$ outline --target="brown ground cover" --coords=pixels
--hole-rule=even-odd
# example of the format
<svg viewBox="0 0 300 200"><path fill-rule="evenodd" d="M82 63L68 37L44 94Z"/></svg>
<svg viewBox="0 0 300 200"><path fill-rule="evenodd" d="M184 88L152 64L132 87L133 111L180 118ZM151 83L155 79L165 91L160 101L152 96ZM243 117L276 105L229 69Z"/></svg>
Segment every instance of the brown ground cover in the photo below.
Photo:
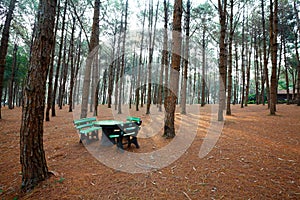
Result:
<svg viewBox="0 0 300 200"><path fill-rule="evenodd" d="M19 136L21 108L10 110L4 107L0 124L0 199L7 199L143 199L295 199L300 199L300 107L293 105L277 105L277 116L270 116L266 106L251 105L242 109L237 105L232 107L233 116L227 116L222 133L213 149L203 158L199 158L199 151L201 146L208 137L207 130L212 122L209 105L200 109L197 133L190 147L174 162L160 169L153 169L147 173L129 173L106 166L91 154L89 148L94 147L104 157L106 152L99 150L99 141L94 142L87 146L78 143L79 139L72 122L74 118L74 113L69 113L67 108L57 111L57 117L52 118L50 122L45 122L44 135L44 144L48 167L55 175L40 184L33 190L26 194L20 193L21 177L19 158ZM125 151L133 153L142 153L154 151L163 148L173 141L161 137L162 130L157 130L158 134L148 138L139 138L140 149L131 148ZM131 111L131 115L141 117L143 121L142 129L146 130L152 120L142 109L139 113ZM100 115L97 120L112 118L111 111L103 106L99 108ZM184 117L176 113L177 120ZM115 154L122 154L115 150ZM182 123L190 123L183 120Z"/></svg>

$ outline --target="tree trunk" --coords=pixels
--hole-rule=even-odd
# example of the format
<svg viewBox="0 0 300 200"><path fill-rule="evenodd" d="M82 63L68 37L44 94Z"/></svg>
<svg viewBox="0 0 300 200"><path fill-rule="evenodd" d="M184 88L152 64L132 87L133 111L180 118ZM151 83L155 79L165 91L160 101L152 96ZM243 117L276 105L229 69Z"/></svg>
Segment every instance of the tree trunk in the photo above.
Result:
<svg viewBox="0 0 300 200"><path fill-rule="evenodd" d="M118 109L118 114L121 114L122 112L121 106L122 104L122 89L124 80L125 68L125 54L126 36L127 26L128 8L128 0L126 0L125 11L125 20L124 25L122 42L123 42L122 46L121 57L121 68L120 75L119 88L119 92Z"/></svg>
<svg viewBox="0 0 300 200"><path fill-rule="evenodd" d="M82 30L80 30L77 42L78 42L78 46L76 62L74 63L76 63L76 67L74 80L75 80L73 96L73 104L72 106L74 110L75 108L75 103L77 103L79 102L79 98L78 98L80 94L79 93L79 89L78 89L80 85L80 74L79 76L79 80L77 81L78 74L80 69L81 61L81 38Z"/></svg>
<svg viewBox="0 0 300 200"><path fill-rule="evenodd" d="M242 51L241 56L242 54L242 61L241 70L242 75L241 96L241 108L244 108L245 94L245 25L244 20L245 22L245 17L243 13L242 34ZM243 12L245 12L244 9Z"/></svg>
<svg viewBox="0 0 300 200"><path fill-rule="evenodd" d="M103 76L103 93L102 100L102 104L103 106L106 102L106 95L107 81L107 69L105 69Z"/></svg>
<svg viewBox="0 0 300 200"><path fill-rule="evenodd" d="M68 73L69 59L69 55L68 53L68 58L65 57L67 57L67 32L69 31L66 31L65 38L64 48L63 53L63 61L60 79L59 97L59 109L62 109L64 102L65 93L67 77ZM70 54L70 50L69 48L69 52ZM68 28L66 29L68 30ZM67 59L67 61L65 60Z"/></svg>
<svg viewBox="0 0 300 200"><path fill-rule="evenodd" d="M143 64L142 59L143 46L144 40L144 29L146 13L146 5L143 14L142 32L141 38L140 51L139 56L138 71L136 87L135 94L136 98L136 102L135 107L136 107L136 111L139 111L139 109L140 93L142 85L141 82L141 72Z"/></svg>
<svg viewBox="0 0 300 200"><path fill-rule="evenodd" d="M274 12L273 9L273 4L272 0L270 0L270 35L271 49L272 69L271 81L270 100L270 113L271 115L275 115L276 109L276 98L277 78L277 74L276 76L277 70L277 43L278 23L278 15L277 17L278 9L278 0L274 0Z"/></svg>
<svg viewBox="0 0 300 200"><path fill-rule="evenodd" d="M230 26L229 43L229 52L228 69L228 93L227 100L226 115L231 115L231 107L232 91L232 47L234 30L233 25L233 0L230 0Z"/></svg>
<svg viewBox="0 0 300 200"><path fill-rule="evenodd" d="M55 103L56 105L56 95L58 86L59 78L60 68L62 55L62 51L64 42L64 38L65 20L68 2L68 0L65 0L64 11L62 21L61 35L60 39L58 57L56 72L54 86L53 88L52 103L51 113L52 117L56 116Z"/></svg>
<svg viewBox="0 0 300 200"><path fill-rule="evenodd" d="M255 32L254 41L254 53L255 61L254 59L255 71L255 89L256 101L255 99L256 105L258 105L260 100L259 91L259 63L258 58L259 52L257 42L257 31Z"/></svg>
<svg viewBox="0 0 300 200"><path fill-rule="evenodd" d="M248 106L249 95L250 83L250 72L251 64L252 60L251 62L252 54L252 44L253 46L252 38L254 37L251 37L249 52L249 56L247 64L247 69L246 74L247 78L245 98L245 106Z"/></svg>
<svg viewBox="0 0 300 200"><path fill-rule="evenodd" d="M227 0L224 0L222 6L221 0L218 0L219 19L221 28L220 33L219 50L220 48L219 57L220 61L219 62L219 100L218 117L218 121L222 121L224 120L223 111L225 107L226 89L226 62L227 58L226 51L225 39L226 33L226 14Z"/></svg>
<svg viewBox="0 0 300 200"><path fill-rule="evenodd" d="M202 39L202 79L201 77L202 82L201 97L201 106L203 107L205 104L205 97L206 81L206 60L205 56L206 52L206 43L205 38L206 32L206 28L203 28Z"/></svg>
<svg viewBox="0 0 300 200"><path fill-rule="evenodd" d="M95 87L97 88L95 88L94 101L94 109L93 116L98 116L98 102L99 98L98 100L99 95L100 79L98 79L98 80Z"/></svg>
<svg viewBox="0 0 300 200"><path fill-rule="evenodd" d="M122 13L121 22L119 32L118 38L117 51L117 56L115 65L116 70L115 71L116 75L115 73L115 100L114 102L115 110L117 110L118 101L119 93L119 88L120 72L120 60L121 54L120 56L121 42L121 37L123 26L123 11Z"/></svg>
<svg viewBox="0 0 300 200"><path fill-rule="evenodd" d="M164 0L163 4L164 6L164 28L163 45L162 54L161 63L161 67L159 80L158 97L158 104L159 112L163 111L162 110L163 94L164 87L163 86L163 79L164 71L166 63L165 52L166 52L168 47L167 46L167 39L168 19L168 6L166 0Z"/></svg>
<svg viewBox="0 0 300 200"><path fill-rule="evenodd" d="M233 105L237 104L238 102L238 96L237 98L238 92L238 83L239 75L238 70L239 72L238 63L238 43L236 39L235 42L235 68L236 72L235 70L234 86L234 93L233 97L234 95Z"/></svg>
<svg viewBox="0 0 300 200"><path fill-rule="evenodd" d="M189 46L190 28L190 9L191 7L190 0L187 0L185 19L185 46L184 50L183 69L183 74L182 85L183 83L181 94L182 92L181 107L181 114L186 114L186 107L187 89L188 70L189 56ZM204 64L203 62L203 66L204 68Z"/></svg>
<svg viewBox="0 0 300 200"><path fill-rule="evenodd" d="M153 24L153 5L150 6L152 6L149 18L149 40L150 38L149 47L149 51L148 74L148 84L147 97L147 101L146 114L150 114L150 109L152 98L152 76L152 68L153 54L155 42L156 31L156 27L158 16L158 10L159 2L158 0L156 11L154 27ZM154 2L150 3L153 4L153 3Z"/></svg>
<svg viewBox="0 0 300 200"><path fill-rule="evenodd" d="M287 90L286 88L287 94L287 102L286 102L288 106L290 103L290 98L289 83L288 68L288 62L286 54L286 41L284 36L283 38L283 46L284 62L285 72L286 86Z"/></svg>
<svg viewBox="0 0 300 200"><path fill-rule="evenodd" d="M263 40L263 48L264 70L264 80L266 84L266 90L268 105L268 109L270 106L270 95L269 90L270 92L269 86L269 82L268 67L267 48L266 42L267 42L266 34L265 29L266 31L264 12L264 0L261 0L262 18L262 22Z"/></svg>
<svg viewBox="0 0 300 200"><path fill-rule="evenodd" d="M10 25L13 18L13 11L15 7L16 0L11 0L10 2L9 9L7 13L6 18L4 25L4 27L2 33L0 51L0 102L2 101L2 91L3 85L4 73L6 60L7 48L8 50L9 33ZM0 103L0 115L0 119L2 119L1 113L1 109L2 103Z"/></svg>
<svg viewBox="0 0 300 200"><path fill-rule="evenodd" d="M181 44L182 40L181 35L182 27L181 29L182 9L182 0L175 0L174 4L173 21L172 42L173 46L172 51L172 61L171 65L172 67L170 75L170 90L168 94L167 98L164 104L165 104L165 111L164 136L167 138L171 138L175 137L175 128L174 124L175 120L175 113L176 105L178 90L179 72L180 68L181 52Z"/></svg>
<svg viewBox="0 0 300 200"><path fill-rule="evenodd" d="M112 95L114 83L115 66L115 49L117 29L117 25L115 25L113 41L112 48L111 62L109 66L109 70L108 85L108 97L107 101L108 105L108 108L111 108L112 100Z"/></svg>
<svg viewBox="0 0 300 200"><path fill-rule="evenodd" d="M56 37L58 28L60 12L60 0L58 0L57 12L56 17L57 17L55 25L55 29L53 39L54 42L53 47L51 54L51 58L50 62L48 80L48 91L47 100L46 113L45 115L46 119L44 120L49 121L50 121L50 110L52 105L53 97L52 92L53 94L53 79L54 63L55 51L56 41Z"/></svg>
<svg viewBox="0 0 300 200"><path fill-rule="evenodd" d="M9 109L13 109L14 107L14 93L15 77L17 65L17 55L18 47L16 43L15 42L13 53L13 61L12 66L11 77L9 87L9 92L8 103L8 107Z"/></svg>
<svg viewBox="0 0 300 200"><path fill-rule="evenodd" d="M68 105L69 103L69 112L72 112L73 104L73 94L74 86L75 76L75 72L76 68L74 62L74 41L75 23L75 17L73 17L73 23L71 35L70 48L70 53L69 51L70 56L69 56L71 61L70 66L71 70L70 79L70 85L69 100Z"/></svg>
<svg viewBox="0 0 300 200"><path fill-rule="evenodd" d="M297 106L300 106L300 58L298 48L298 37L300 33L300 22L297 8L296 4L296 0L294 0L294 11L296 16L297 24L298 29L297 30L295 34L295 46L297 62L297 87L296 85L297 91Z"/></svg>
<svg viewBox="0 0 300 200"><path fill-rule="evenodd" d="M94 11L93 21L91 39L90 38L89 54L87 58L86 63L85 73L82 92L82 97L81 114L81 118L83 118L87 117L88 103L90 86L91 68L94 56L98 52L99 38L99 22L100 4L100 0L95 0Z"/></svg>
<svg viewBox="0 0 300 200"><path fill-rule="evenodd" d="M260 47L259 51L260 63L261 79L261 100L260 100L263 105L265 105L265 80L264 68L263 64L262 51Z"/></svg>
<svg viewBox="0 0 300 200"><path fill-rule="evenodd" d="M53 37L53 32L55 20L55 16L56 0L49 1L47 0L41 0L39 5L38 22L35 41L34 41L31 61L26 86L25 86L20 135L20 158L22 170L22 190L26 192L30 190L41 181L45 180L49 176L43 144L43 130L46 86L47 74L50 61L50 56L49 52L51 52L54 44Z"/></svg>

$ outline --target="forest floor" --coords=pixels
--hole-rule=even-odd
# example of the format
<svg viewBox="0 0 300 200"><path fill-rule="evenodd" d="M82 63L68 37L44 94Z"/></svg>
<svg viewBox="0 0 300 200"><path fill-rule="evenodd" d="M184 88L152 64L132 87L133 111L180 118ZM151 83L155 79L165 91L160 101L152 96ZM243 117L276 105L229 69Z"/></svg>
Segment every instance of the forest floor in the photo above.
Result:
<svg viewBox="0 0 300 200"><path fill-rule="evenodd" d="M76 118L76 112L69 113L67 107L57 111L57 116L44 123L44 147L48 168L54 175L41 183L31 191L25 194L20 192L21 180L21 167L19 159L19 135L21 115L21 108L10 109L2 108L2 118L0 122L0 199L150 199L285 199L300 199L300 108L295 105L277 105L277 116L270 116L266 106L258 105L250 105L242 109L238 105L232 106L232 116L227 116L222 130L223 124L215 121L215 114L211 112L213 106L207 105L203 108L194 110L186 116L176 113L176 128L187 126L185 137L180 134L173 139L166 139L162 137L162 126L158 129L152 121L163 122L163 114L158 114L145 115L144 108L139 112L130 111L130 115L140 117L143 121L141 132L141 137L151 131L152 136L139 138L140 148L131 147L123 153L117 151L116 146L108 147L101 147L98 140L88 145L79 143L79 138L72 122ZM100 106L98 120L115 118L119 117L125 119L125 115L114 115L106 106ZM177 137L186 140L187 146L182 143L178 147L184 146L183 150L178 152L170 147ZM163 152L168 158L162 156L159 160L154 152L165 149L170 149ZM148 155L154 160L152 165L146 160ZM188 137L187 135L193 136L192 129L195 129L195 137ZM199 126L188 126L195 123ZM221 125L214 130L216 124ZM137 161L136 155L141 156ZM157 109L152 105L152 110Z"/></svg>

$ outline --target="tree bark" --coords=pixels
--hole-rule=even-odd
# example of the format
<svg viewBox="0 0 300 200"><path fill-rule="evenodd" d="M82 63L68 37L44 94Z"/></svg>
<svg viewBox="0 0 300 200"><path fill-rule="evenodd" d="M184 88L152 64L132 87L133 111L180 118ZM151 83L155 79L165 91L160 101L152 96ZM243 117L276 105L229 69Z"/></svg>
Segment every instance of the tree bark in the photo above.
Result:
<svg viewBox="0 0 300 200"><path fill-rule="evenodd" d="M122 46L121 57L121 66L119 86L119 92L118 109L118 114L121 114L122 112L121 106L122 104L122 89L124 80L125 68L125 54L126 36L127 26L128 8L128 0L126 0L125 11L125 20L124 25L122 42L123 42Z"/></svg>
<svg viewBox="0 0 300 200"><path fill-rule="evenodd" d="M56 96L58 85L60 69L62 55L62 51L64 42L64 38L65 20L67 8L68 3L67 5L68 0L65 0L64 10L63 14L62 23L61 34L59 46L58 58L56 72L55 76L55 80L53 89L52 102L51 115L52 117L56 116L55 103L56 105Z"/></svg>
<svg viewBox="0 0 300 200"><path fill-rule="evenodd" d="M17 55L18 47L16 43L15 42L13 53L13 61L12 66L11 77L9 87L9 92L8 103L8 107L9 109L13 109L14 107L14 93L15 77L17 65Z"/></svg>
<svg viewBox="0 0 300 200"><path fill-rule="evenodd" d="M264 13L264 0L261 0L262 19L262 23L263 39L263 48L264 70L264 80L266 84L266 88L265 88L267 96L268 105L268 109L270 106L270 93L269 82L268 67L267 48L266 42L267 42L266 34L265 30L266 30ZM263 105L265 104L263 100Z"/></svg>
<svg viewBox="0 0 300 200"><path fill-rule="evenodd" d="M163 4L164 6L164 28L163 45L161 63L161 67L159 80L158 97L158 108L160 113L162 110L163 95L164 91L163 82L163 77L166 63L166 59L165 52L167 52L168 32L167 34L168 24L168 6L166 0L164 0Z"/></svg>
<svg viewBox="0 0 300 200"><path fill-rule="evenodd" d="M65 39L63 54L62 66L60 78L59 96L58 97L59 101L58 103L59 109L62 109L64 103L65 93L65 87L67 79L68 72L69 60L69 54L68 57L67 59L67 31L69 29L67 28L64 41ZM70 48L69 51L70 53ZM67 60L66 62L66 58Z"/></svg>
<svg viewBox="0 0 300 200"><path fill-rule="evenodd" d="M69 102L68 101L69 107L69 112L72 112L73 108L73 93L74 89L75 75L76 68L74 64L74 41L75 23L75 17L73 17L73 23L71 35L70 48L69 56L71 61L70 66L71 70L70 75L70 83Z"/></svg>
<svg viewBox="0 0 300 200"><path fill-rule="evenodd" d="M220 61L219 62L219 100L218 117L218 121L222 121L224 120L223 111L225 108L226 88L225 89L226 83L226 62L227 58L226 51L225 39L226 33L226 14L227 0L224 0L222 6L221 0L218 0L219 19L221 27L220 33L219 50L220 48L219 57Z"/></svg>
<svg viewBox="0 0 300 200"><path fill-rule="evenodd" d="M247 77L245 96L245 106L248 106L249 95L250 85L250 72L251 64L252 60L251 62L252 54L252 47L253 43L252 40L252 36L251 38L249 51L249 55L247 64L246 79Z"/></svg>
<svg viewBox="0 0 300 200"><path fill-rule="evenodd" d="M52 105L53 97L52 92L53 94L53 82L54 60L55 54L56 38L58 27L59 22L60 6L60 0L58 0L57 12L56 17L57 17L55 25L55 29L53 38L54 42L53 47L51 54L51 58L50 62L48 80L48 93L47 100L46 113L45 115L46 119L44 120L49 121L50 121L50 110Z"/></svg>
<svg viewBox="0 0 300 200"><path fill-rule="evenodd" d="M175 0L174 4L173 21L172 42L173 46L172 51L172 61L171 65L172 67L170 75L170 90L168 94L167 98L164 104L165 104L165 115L164 132L164 136L167 138L171 138L175 137L175 128L174 124L175 120L175 113L176 105L178 90L179 75L181 55L181 42L182 40L181 35L182 27L181 29L182 9L182 0Z"/></svg>
<svg viewBox="0 0 300 200"><path fill-rule="evenodd" d="M287 90L286 88L287 94L287 102L286 102L288 106L290 103L290 98L289 83L288 68L288 62L286 54L286 41L284 36L283 38L283 46L284 62L285 72L286 86Z"/></svg>
<svg viewBox="0 0 300 200"><path fill-rule="evenodd" d="M244 108L245 94L245 25L244 20L245 22L245 17L243 13L242 34L242 51L241 56L242 54L242 60L241 71L242 75L241 96L241 108Z"/></svg>
<svg viewBox="0 0 300 200"><path fill-rule="evenodd" d="M190 0L187 0L185 20L185 46L184 50L183 69L183 76L182 85L183 83L181 94L182 92L181 107L181 114L186 114L186 106L187 88L188 71L189 55L189 46L190 28L190 9L191 7ZM203 69L204 67L204 62L203 64Z"/></svg>
<svg viewBox="0 0 300 200"><path fill-rule="evenodd" d="M201 77L202 82L201 97L201 106L203 107L205 104L205 100L206 94L205 96L206 91L205 93L206 87L206 43L205 39L206 33L206 28L207 27L203 28L202 37L202 79Z"/></svg>
<svg viewBox="0 0 300 200"><path fill-rule="evenodd" d="M152 98L152 70L153 54L155 42L156 31L156 27L158 16L158 10L159 2L158 0L156 11L154 27L153 24L153 5L150 5L152 6L151 11L151 15L149 20L149 24L151 24L149 28L150 28L149 33L150 42L149 43L149 51L148 74L148 84L147 97L147 101L146 114L150 114L150 109ZM153 4L153 2L151 3Z"/></svg>
<svg viewBox="0 0 300 200"><path fill-rule="evenodd" d="M234 31L233 24L233 0L230 0L230 24L229 41L229 51L228 68L228 93L227 100L226 115L231 115L231 107L232 91L232 47Z"/></svg>
<svg viewBox="0 0 300 200"><path fill-rule="evenodd" d="M114 32L114 33L112 48L111 58L111 62L109 66L108 88L108 97L107 101L108 105L108 108L111 108L112 100L112 95L114 83L115 65L115 49L116 39L117 29L117 25L115 25Z"/></svg>
<svg viewBox="0 0 300 200"><path fill-rule="evenodd" d="M95 0L93 21L91 39L90 38L89 54L87 58L86 63L85 73L82 92L82 97L81 114L81 118L83 118L87 117L88 103L90 87L91 68L94 56L98 51L99 39L99 22L100 4L100 0Z"/></svg>
<svg viewBox="0 0 300 200"><path fill-rule="evenodd" d="M51 55L48 53L51 52L54 44L53 37L53 33L55 18L56 0L40 0L39 7L40 12L38 12L38 22L35 40L33 44L33 51L26 86L25 86L20 135L20 159L22 170L22 191L29 191L41 181L42 181L49 177L48 169L43 144L43 127L45 102L46 82L49 64Z"/></svg>
<svg viewBox="0 0 300 200"><path fill-rule="evenodd" d="M273 4L272 0L270 0L270 34L271 50L272 68L271 81L270 100L270 115L275 115L276 109L276 95L277 81L277 77L276 72L277 74L277 43L278 23L278 15L277 17L278 9L278 0L274 0L274 12L273 9Z"/></svg>
<svg viewBox="0 0 300 200"><path fill-rule="evenodd" d="M255 61L254 59L255 71L255 89L256 101L255 99L256 105L258 105L260 100L259 96L260 98L259 91L259 64L258 57L259 53L257 41L257 31L255 32L254 41L254 53Z"/></svg>
<svg viewBox="0 0 300 200"><path fill-rule="evenodd" d="M142 31L141 39L140 50L139 56L138 71L136 87L135 94L136 98L136 102L135 107L136 107L136 111L139 111L140 94L140 92L142 87L141 80L141 73L143 64L142 59L143 46L144 40L144 29L146 13L146 6L143 13Z"/></svg>

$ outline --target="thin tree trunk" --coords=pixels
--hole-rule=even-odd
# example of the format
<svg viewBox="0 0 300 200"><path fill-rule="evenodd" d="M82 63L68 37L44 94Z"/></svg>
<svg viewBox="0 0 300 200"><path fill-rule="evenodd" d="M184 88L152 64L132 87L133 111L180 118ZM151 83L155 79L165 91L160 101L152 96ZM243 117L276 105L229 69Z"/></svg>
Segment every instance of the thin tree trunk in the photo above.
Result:
<svg viewBox="0 0 300 200"><path fill-rule="evenodd" d="M226 115L231 115L231 107L232 91L232 47L234 30L233 25L233 0L230 0L230 26L229 43L229 52L228 69L228 93L227 100Z"/></svg>
<svg viewBox="0 0 300 200"><path fill-rule="evenodd" d="M98 52L99 38L99 22L100 4L100 0L95 0L94 11L93 21L91 39L90 38L89 54L86 61L85 75L84 78L82 93L82 97L81 114L81 118L83 118L87 117L88 103L90 87L91 68L94 56Z"/></svg>
<svg viewBox="0 0 300 200"><path fill-rule="evenodd" d="M243 13L243 23L242 27L243 25L242 32L242 54L241 52L242 58L242 63L241 67L242 75L241 96L241 108L244 108L245 92L245 22L244 24L245 18Z"/></svg>
<svg viewBox="0 0 300 200"><path fill-rule="evenodd" d="M117 110L117 106L119 102L118 103L119 92L119 88L120 72L120 66L121 68L120 60L121 54L120 56L121 42L121 37L123 26L123 11L122 13L121 22L119 35L118 37L117 52L116 65L116 69L115 74L116 72L115 78L116 76L115 83L115 103L114 101L115 110Z"/></svg>
<svg viewBox="0 0 300 200"><path fill-rule="evenodd" d="M95 87L97 88L95 88L94 101L94 109L93 116L98 116L98 102L99 98L98 100L99 95L100 79L98 79L98 80Z"/></svg>
<svg viewBox="0 0 300 200"><path fill-rule="evenodd" d="M136 107L136 111L139 111L139 109L140 93L142 85L141 82L141 72L143 64L142 61L143 44L144 42L144 29L146 13L146 5L145 8L143 12L143 18L142 29L141 38L140 51L139 56L138 71L136 87L135 94L136 98L136 102L135 107Z"/></svg>
<svg viewBox="0 0 300 200"><path fill-rule="evenodd" d="M270 99L270 115L275 115L276 109L276 98L277 78L277 74L276 76L277 68L277 43L278 23L278 15L277 17L278 9L278 0L274 0L274 12L273 9L273 4L272 0L270 0L270 11L271 9L270 16L270 36L271 48L272 68L271 82Z"/></svg>
<svg viewBox="0 0 300 200"><path fill-rule="evenodd" d="M53 89L52 100L52 105L51 112L52 117L56 116L55 103L56 105L56 95L58 86L59 78L60 68L62 55L62 51L64 42L64 38L65 24L66 23L65 20L68 2L68 0L65 0L64 11L62 21L61 36L59 48L58 57L56 72L54 85Z"/></svg>
<svg viewBox="0 0 300 200"><path fill-rule="evenodd" d="M226 32L226 14L227 0L224 0L222 6L221 0L218 0L219 18L220 24L221 26L220 35L219 50L220 48L219 57L220 61L219 62L219 75L220 73L219 80L219 100L218 117L218 121L222 121L224 120L223 111L225 107L226 89L226 59L227 61L226 50L225 40Z"/></svg>
<svg viewBox="0 0 300 200"><path fill-rule="evenodd" d="M170 56L168 49L168 26L167 28L168 22L168 16L169 4L169 0L167 5L164 2L164 31L163 48L163 53L164 65L165 69L164 74L165 74L164 87L164 102L168 101L167 100L169 90L168 86L169 88L169 54Z"/></svg>
<svg viewBox="0 0 300 200"><path fill-rule="evenodd" d="M107 81L107 69L105 69L103 76L103 93L102 100L102 104L103 106L106 102L106 95Z"/></svg>
<svg viewBox="0 0 300 200"><path fill-rule="evenodd" d="M123 32L123 36L122 41L123 39L122 49L121 54L122 52L121 59L121 70L119 88L119 92L118 109L118 114L121 114L122 112L121 106L122 104L122 89L124 80L125 68L125 54L126 36L127 26L128 8L128 0L126 0L125 11L125 19Z"/></svg>
<svg viewBox="0 0 300 200"><path fill-rule="evenodd" d="M6 60L6 56L8 47L9 35L10 25L13 18L13 13L15 6L16 0L11 0L10 2L9 9L7 13L6 18L4 25L4 27L2 33L0 51L0 101L2 101L2 93L4 74ZM0 105L0 119L2 119L1 112L1 102Z"/></svg>
<svg viewBox="0 0 300 200"><path fill-rule="evenodd" d="M259 52L257 42L257 37L258 36L254 36L254 53L255 61L254 59L255 71L255 91L256 101L255 99L256 105L258 105L260 100L259 91L259 65L258 56ZM257 35L257 31L254 33Z"/></svg>
<svg viewBox="0 0 300 200"><path fill-rule="evenodd" d="M62 109L64 103L64 99L66 90L66 84L68 73L69 64L70 54L70 47L69 50L68 59L67 56L67 32L65 36L65 41L64 48L62 69L61 74L60 81L59 96L59 109Z"/></svg>
<svg viewBox="0 0 300 200"><path fill-rule="evenodd" d="M264 69L264 80L266 84L266 90L268 105L268 109L270 106L270 95L269 90L270 92L269 86L269 82L268 67L267 48L266 41L267 43L266 32L265 24L264 9L264 0L261 0L262 19L262 23L263 39L263 45ZM264 103L263 104L264 106Z"/></svg>
<svg viewBox="0 0 300 200"><path fill-rule="evenodd" d="M165 64L165 57L164 57L167 46L167 41L165 41L167 36L168 20L168 9L166 0L164 0L163 4L164 6L164 31L163 44L162 55L161 62L161 66L159 80L158 97L158 108L160 113L162 111L163 93L164 88L163 85L163 79Z"/></svg>
<svg viewBox="0 0 300 200"><path fill-rule="evenodd" d="M264 69L263 62L262 53L261 46L259 50L260 63L261 79L261 102L264 106L265 104L265 79Z"/></svg>
<svg viewBox="0 0 300 200"><path fill-rule="evenodd" d="M184 70L182 84L183 84L181 94L182 92L181 107L181 114L186 114L186 106L187 86L188 72L189 54L189 46L190 28L190 9L191 7L190 0L187 0L186 8L185 21L185 46L184 51L183 68L183 72ZM203 62L203 69L205 64ZM204 53L204 50L203 51Z"/></svg>
<svg viewBox="0 0 300 200"><path fill-rule="evenodd" d="M286 41L284 37L283 38L283 48L284 60L285 72L286 86L287 90L286 88L287 94L287 102L286 102L288 106L290 103L290 98L289 83L288 68L288 63L286 53Z"/></svg>
<svg viewBox="0 0 300 200"><path fill-rule="evenodd" d="M155 42L156 31L156 27L158 16L158 10L159 2L158 0L156 11L154 27L153 24L153 4L152 0L151 0L152 4L150 20L149 19L149 24L151 24L149 28L150 28L149 36L150 40L149 45L149 53L148 72L148 86L147 97L147 101L146 114L150 114L150 109L152 97L152 91L151 93L152 87L152 68L153 54Z"/></svg>
<svg viewBox="0 0 300 200"><path fill-rule="evenodd" d="M75 23L75 17L73 17L73 25L71 34L70 49L70 53L69 51L71 63L70 64L71 71L70 78L70 85L69 100L68 105L69 103L69 112L72 112L73 104L73 94L74 86L75 76L76 68L74 62L74 41Z"/></svg>
<svg viewBox="0 0 300 200"><path fill-rule="evenodd" d="M114 83L115 66L115 51L116 39L117 25L115 25L113 41L112 48L111 62L109 66L109 71L108 89L108 98L107 102L108 104L108 108L111 108L112 100L112 95Z"/></svg>
<svg viewBox="0 0 300 200"><path fill-rule="evenodd" d="M53 48L51 53L51 57L49 69L48 82L48 91L47 100L46 113L45 115L46 119L44 120L49 121L50 121L50 110L52 105L53 97L52 92L53 94L53 82L54 60L55 54L56 38L58 27L59 22L60 6L60 0L58 0L57 12L56 16L56 20L55 27L54 36L53 40L54 40Z"/></svg>
<svg viewBox="0 0 300 200"><path fill-rule="evenodd" d="M248 106L249 95L250 83L250 71L251 65L252 51L253 47L252 49L253 42L252 41L252 36L251 39L250 44L249 55L247 65L247 69L246 74L247 78L246 89L245 93L246 91L245 98L245 106Z"/></svg>
<svg viewBox="0 0 300 200"><path fill-rule="evenodd" d="M76 65L74 80L75 82L74 86L73 99L72 106L74 110L75 108L75 103L78 103L79 101L79 89L78 89L80 85L80 74L79 76L79 80L77 80L78 78L78 74L80 69L81 61L81 35L82 31L80 30L77 42L78 42L78 46L76 62L75 61Z"/></svg>
<svg viewBox="0 0 300 200"><path fill-rule="evenodd" d="M235 72L234 87L234 93L233 97L234 95L233 105L234 105L238 103L238 97L237 99L238 91L238 79L239 75L238 60L239 59L238 56L238 44L236 40L235 41Z"/></svg>
<svg viewBox="0 0 300 200"><path fill-rule="evenodd" d="M201 77L202 82L201 97L201 106L203 107L205 104L205 98L206 94L205 96L206 80L206 56L205 58L206 52L206 43L205 39L206 35L206 28L203 29L202 38L202 79Z"/></svg>
<svg viewBox="0 0 300 200"><path fill-rule="evenodd" d="M16 43L15 42L13 53L13 59L11 75L10 83L9 88L8 106L9 109L13 109L14 107L14 93L15 77L17 65L17 55L18 47Z"/></svg>

